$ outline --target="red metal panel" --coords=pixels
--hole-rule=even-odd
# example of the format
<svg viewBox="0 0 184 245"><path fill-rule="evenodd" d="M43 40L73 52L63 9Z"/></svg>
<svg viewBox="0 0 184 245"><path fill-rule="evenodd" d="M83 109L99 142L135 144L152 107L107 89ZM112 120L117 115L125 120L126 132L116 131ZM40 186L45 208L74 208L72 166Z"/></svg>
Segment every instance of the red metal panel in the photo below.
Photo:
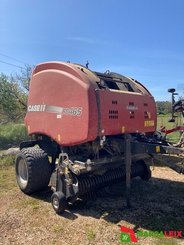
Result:
<svg viewBox="0 0 184 245"><path fill-rule="evenodd" d="M25 120L29 134L43 134L49 136L61 145L66 146L75 145L95 140L98 135L116 135L126 133L147 133L156 131L156 107L153 97L148 93L144 91L139 93L119 90L99 89L98 85L100 78L86 68L79 65L57 62L39 64L35 69L32 77L28 102L28 111Z"/></svg>
<svg viewBox="0 0 184 245"><path fill-rule="evenodd" d="M77 77L65 71L63 66L63 71L52 69L47 69L34 74L31 83L28 104L28 111L25 119L28 129L29 134L33 134L37 133L44 134L49 136L62 145L72 145L95 139L97 135L97 109L95 91L91 84L87 81L83 82L82 78Z"/></svg>
<svg viewBox="0 0 184 245"><path fill-rule="evenodd" d="M131 92L127 92L112 90L100 90L98 91L100 98L101 124L101 131L103 135L114 135L124 133L141 133L154 132L156 129L156 109L154 100L152 96Z"/></svg>

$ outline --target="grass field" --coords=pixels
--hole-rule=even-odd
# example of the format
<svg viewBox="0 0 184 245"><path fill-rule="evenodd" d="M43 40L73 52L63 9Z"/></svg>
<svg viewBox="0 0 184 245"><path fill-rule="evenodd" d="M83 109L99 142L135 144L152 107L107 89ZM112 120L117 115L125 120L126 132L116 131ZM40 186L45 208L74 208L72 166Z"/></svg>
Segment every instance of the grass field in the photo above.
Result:
<svg viewBox="0 0 184 245"><path fill-rule="evenodd" d="M9 166L5 165L0 161L0 245L10 244L17 245L24 244L35 245L39 244L48 245L52 244L59 245L116 245L127 244L120 241L120 226L134 229L135 232L139 231L156 232L172 230L181 231L184 235L184 201L183 197L184 191L184 180L182 176L168 168L155 166L152 172L152 177L150 181L146 182L136 178L132 182L131 210L126 208L125 187L124 183L115 185L104 191L99 193L97 199L80 202L70 207L60 216L55 214L50 202L51 192L49 189L35 195L29 196L23 194L18 188L16 184L14 167L10 163ZM168 238L158 238L146 236L148 237L138 237L138 245L184 245L184 239Z"/></svg>
<svg viewBox="0 0 184 245"><path fill-rule="evenodd" d="M171 119L171 115L158 115L157 122L157 130L159 131L162 126L166 127L166 129L170 129L175 127L179 125L182 125L183 123L181 119L182 118L176 118L176 122L172 123L174 122L169 122L169 119ZM169 134L167 137L168 140L174 143L176 143L179 139L180 134L179 132L176 132Z"/></svg>

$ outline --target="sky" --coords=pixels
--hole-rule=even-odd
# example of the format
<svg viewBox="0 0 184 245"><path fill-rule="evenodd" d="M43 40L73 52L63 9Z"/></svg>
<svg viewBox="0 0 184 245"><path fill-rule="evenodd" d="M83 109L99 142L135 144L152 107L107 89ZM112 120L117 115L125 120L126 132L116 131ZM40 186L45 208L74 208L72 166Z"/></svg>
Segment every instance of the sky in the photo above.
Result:
<svg viewBox="0 0 184 245"><path fill-rule="evenodd" d="M85 65L88 59L90 69L101 72L108 70L132 77L145 85L150 91L156 100L170 100L171 95L167 92L168 88L176 88L179 94L183 97L184 85L184 0L178 0L79 0L0 0L0 73L9 74L13 74L20 71L25 64L34 65L42 62L51 61L68 61Z"/></svg>

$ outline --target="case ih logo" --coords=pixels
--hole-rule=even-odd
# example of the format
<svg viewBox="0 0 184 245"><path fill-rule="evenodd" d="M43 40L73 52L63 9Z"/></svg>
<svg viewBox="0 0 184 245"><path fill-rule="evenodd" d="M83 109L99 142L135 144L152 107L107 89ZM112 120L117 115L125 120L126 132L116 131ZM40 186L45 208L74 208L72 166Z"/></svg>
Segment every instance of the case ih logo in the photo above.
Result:
<svg viewBox="0 0 184 245"><path fill-rule="evenodd" d="M37 104L39 105L29 105L27 109L28 112L46 112L55 113L62 116L63 115L79 116L82 115L82 107L73 107L67 108L55 106L45 105L41 105Z"/></svg>
<svg viewBox="0 0 184 245"><path fill-rule="evenodd" d="M120 241L125 243L130 242L134 243L138 242L138 237L155 237L159 238L163 237L178 238L182 238L182 231L172 231L174 230L166 231L137 231L137 233L134 232L133 229L130 229L123 226L121 226L121 232Z"/></svg>

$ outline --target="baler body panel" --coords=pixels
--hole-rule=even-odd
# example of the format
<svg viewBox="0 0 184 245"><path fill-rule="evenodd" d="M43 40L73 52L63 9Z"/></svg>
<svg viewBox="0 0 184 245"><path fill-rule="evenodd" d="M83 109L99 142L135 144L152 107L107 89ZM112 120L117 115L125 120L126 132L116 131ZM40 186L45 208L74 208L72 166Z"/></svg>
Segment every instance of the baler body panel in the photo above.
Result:
<svg viewBox="0 0 184 245"><path fill-rule="evenodd" d="M33 75L30 86L30 91L28 101L28 111L25 120L26 126L27 124L29 134L41 134L49 136L61 145L68 145L79 144L87 141L91 141L95 139L97 135L97 108L95 94L93 84L89 83L88 80L84 80L73 68L64 65L60 67L46 64L45 66L42 65L41 69L36 68L36 72L33 73Z"/></svg>
<svg viewBox="0 0 184 245"><path fill-rule="evenodd" d="M46 135L55 141L60 145L67 146L77 145L95 140L98 136L111 135L118 135L126 133L148 133L155 132L156 128L156 108L154 100L150 93L139 83L132 79L115 73L105 74L93 72L86 68L81 66L68 63L54 62L48 62L36 66L31 79L28 101L28 110L25 119L29 135L37 134Z"/></svg>
<svg viewBox="0 0 184 245"><path fill-rule="evenodd" d="M101 124L101 131L106 135L115 135L125 133L142 133L155 132L156 126L156 113L155 102L153 97L139 93L131 92L120 91L112 90L100 90L99 93L100 98Z"/></svg>

